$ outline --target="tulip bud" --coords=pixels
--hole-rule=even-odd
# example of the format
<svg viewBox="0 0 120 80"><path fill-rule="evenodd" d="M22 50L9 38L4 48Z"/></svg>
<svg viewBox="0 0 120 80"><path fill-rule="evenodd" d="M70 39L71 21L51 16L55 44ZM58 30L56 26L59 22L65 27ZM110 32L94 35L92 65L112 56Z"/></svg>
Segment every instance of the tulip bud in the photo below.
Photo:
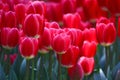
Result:
<svg viewBox="0 0 120 80"><path fill-rule="evenodd" d="M33 13L31 14L37 14L44 15L46 11L46 6L44 2L42 1L35 1L29 4L27 9L27 13L29 14Z"/></svg>
<svg viewBox="0 0 120 80"><path fill-rule="evenodd" d="M15 27L16 25L16 16L14 12L10 11L9 11L5 13L5 19L7 28L8 27Z"/></svg>
<svg viewBox="0 0 120 80"><path fill-rule="evenodd" d="M71 43L70 36L64 33L60 33L62 34L58 34L53 38L52 47L58 54L63 54L67 51L70 46Z"/></svg>
<svg viewBox="0 0 120 80"><path fill-rule="evenodd" d="M81 55L87 57L94 57L96 53L97 43L93 41L92 42L86 41L84 41L83 44L82 48L82 52Z"/></svg>
<svg viewBox="0 0 120 80"><path fill-rule="evenodd" d="M103 24L105 23L100 23L96 25L96 28L98 41L101 45L105 46L109 46L110 45L115 41L116 37L116 31L115 27L113 23Z"/></svg>
<svg viewBox="0 0 120 80"><path fill-rule="evenodd" d="M4 48L8 48L9 49L13 48L18 44L20 36L19 37L19 32L17 28L3 28L1 32L1 43Z"/></svg>
<svg viewBox="0 0 120 80"><path fill-rule="evenodd" d="M33 58L37 55L38 49L38 40L34 38L33 38L26 37L22 39L20 43L19 48L20 53L22 56L23 57L29 59Z"/></svg>
<svg viewBox="0 0 120 80"><path fill-rule="evenodd" d="M41 16L37 14L30 14L28 15L27 15L24 21L23 31L26 35L31 37L35 37L40 35L41 32L42 34L43 28L42 22L40 22L41 17L40 19ZM42 26L41 27L41 25L42 25Z"/></svg>
<svg viewBox="0 0 120 80"><path fill-rule="evenodd" d="M11 54L10 57L10 62L12 65L17 57L17 54L15 53L13 54Z"/></svg>
<svg viewBox="0 0 120 80"><path fill-rule="evenodd" d="M21 24L22 24L23 21L25 17L26 6L23 4L17 4L15 7L15 12L17 20L18 23Z"/></svg>
<svg viewBox="0 0 120 80"><path fill-rule="evenodd" d="M82 66L83 70L85 75L90 75L92 72L94 68L94 58L93 57L89 58L85 57L80 57L79 61L78 59L78 64Z"/></svg>
<svg viewBox="0 0 120 80"><path fill-rule="evenodd" d="M52 38L51 34L50 29L45 27L44 30L43 35L42 33L41 37L43 41L44 42L42 42L44 46L50 49L51 48Z"/></svg>
<svg viewBox="0 0 120 80"><path fill-rule="evenodd" d="M62 54L61 57L62 61L61 59L61 64L63 67L67 67L68 68L73 67L76 63L79 57L79 48L76 46L72 46L64 53L66 54ZM59 57L57 55L58 60L59 62Z"/></svg>
<svg viewBox="0 0 120 80"><path fill-rule="evenodd" d="M81 64L75 64L72 68L68 68L68 75L70 76L70 80L83 80L84 74L83 68L82 68Z"/></svg>
<svg viewBox="0 0 120 80"><path fill-rule="evenodd" d="M97 44L97 42L96 29L94 28L87 29L87 27L83 32L83 34L84 40L91 41L89 42L95 41Z"/></svg>

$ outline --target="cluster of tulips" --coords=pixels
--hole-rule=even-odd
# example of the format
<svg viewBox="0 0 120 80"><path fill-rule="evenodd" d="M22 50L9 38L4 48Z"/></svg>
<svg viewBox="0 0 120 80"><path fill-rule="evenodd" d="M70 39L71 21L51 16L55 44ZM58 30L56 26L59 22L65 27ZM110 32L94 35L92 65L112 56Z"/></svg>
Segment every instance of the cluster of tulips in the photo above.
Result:
<svg viewBox="0 0 120 80"><path fill-rule="evenodd" d="M84 78L92 73L93 73L94 69L95 62L94 57L96 54L97 50L97 46L100 45L104 46L106 50L115 42L116 38L116 36L120 37L120 20L119 15L120 11L119 7L120 1L118 0L52 0L40 1L18 0L1 0L0 3L0 55L1 59L3 57L4 60L0 60L6 62L7 62L7 58L11 63L11 67L12 65L18 56L22 56L28 62L25 62L29 65L26 70L27 72L31 67L29 61L30 60L38 57L42 57L47 54L49 54L49 59L48 59L50 63L49 66L49 80L52 80L51 76L52 72L52 65L53 65L52 61L53 55L55 56L57 61L58 61L58 76L57 80L62 80L61 75L61 67L63 67L67 69L68 75L70 79L71 80L81 80L86 79ZM105 66L109 67L109 56L108 58L109 53L106 53L106 61ZM26 76L25 80L30 80L30 76L26 71ZM19 49L17 53L14 53L13 49L15 50ZM34 71L35 66L32 66ZM13 54L8 54L11 52ZM2 61L1 64L2 66Z"/></svg>

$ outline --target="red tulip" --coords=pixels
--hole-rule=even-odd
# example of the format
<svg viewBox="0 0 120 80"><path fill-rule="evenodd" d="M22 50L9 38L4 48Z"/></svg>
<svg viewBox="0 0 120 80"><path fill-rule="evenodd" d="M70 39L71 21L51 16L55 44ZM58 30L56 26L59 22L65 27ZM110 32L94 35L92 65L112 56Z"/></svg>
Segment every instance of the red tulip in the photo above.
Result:
<svg viewBox="0 0 120 80"><path fill-rule="evenodd" d="M64 33L60 33L62 34L57 34L53 39L52 46L53 50L54 50L59 54L63 54L67 51L70 46L71 43L70 36Z"/></svg>
<svg viewBox="0 0 120 80"><path fill-rule="evenodd" d="M99 43L105 46L109 46L110 45L115 41L116 37L116 31L115 27L113 23L103 24L105 23L98 23L96 26L97 35L98 41Z"/></svg>
<svg viewBox="0 0 120 80"><path fill-rule="evenodd" d="M19 39L20 35L19 37L19 32L17 28L3 28L1 32L1 43L3 47L11 49L12 48L13 48L18 45Z"/></svg>
<svg viewBox="0 0 120 80"><path fill-rule="evenodd" d="M97 43L93 41L92 42L86 41L84 41L83 44L82 48L82 52L81 55L87 57L94 57L96 53L97 45Z"/></svg>
<svg viewBox="0 0 120 80"><path fill-rule="evenodd" d="M64 26L70 28L79 28L80 27L80 23L81 19L80 15L77 13L73 14L69 13L68 14L64 14L63 17Z"/></svg>
<svg viewBox="0 0 120 80"><path fill-rule="evenodd" d="M6 27L15 27L16 25L16 16L14 12L10 11L8 12L6 12L5 15Z"/></svg>
<svg viewBox="0 0 120 80"><path fill-rule="evenodd" d="M46 6L46 12L45 16L49 22L50 21L52 20L53 21L61 21L62 19L62 14L63 16L61 4L60 3L48 2L50 3L46 3L47 8Z"/></svg>
<svg viewBox="0 0 120 80"><path fill-rule="evenodd" d="M33 38L26 37L22 39L19 46L19 49L21 56L28 59L33 58L37 55L38 49L38 40L34 38Z"/></svg>
<svg viewBox="0 0 120 80"><path fill-rule="evenodd" d="M66 54L62 54L61 57L61 64L63 67L67 67L68 68L73 67L76 63L79 57L79 48L76 46L72 46L64 53ZM57 55L59 56L59 54ZM59 57L58 58L59 61Z"/></svg>
<svg viewBox="0 0 120 80"><path fill-rule="evenodd" d="M31 37L35 37L40 35L43 31L44 26L43 25L43 20L41 16L37 14L30 14L28 15L27 15L24 21L24 23L23 30L26 35Z"/></svg>
<svg viewBox="0 0 120 80"><path fill-rule="evenodd" d="M52 38L50 29L45 27L44 30L43 34L41 35L42 41L43 44L46 48L51 49Z"/></svg>
<svg viewBox="0 0 120 80"><path fill-rule="evenodd" d="M77 46L81 46L83 43L83 36L82 31L78 29L70 28L68 31L68 35L70 35L72 44Z"/></svg>
<svg viewBox="0 0 120 80"><path fill-rule="evenodd" d="M17 4L15 7L15 12L17 20L18 23L21 24L22 24L25 17L26 8L25 4Z"/></svg>
<svg viewBox="0 0 120 80"><path fill-rule="evenodd" d="M13 64L17 57L17 54L15 53L13 54L11 54L10 57L10 63Z"/></svg>
<svg viewBox="0 0 120 80"><path fill-rule="evenodd" d="M96 29L94 28L87 29L87 27L83 32L83 34L84 40L91 41L89 42L95 41L97 44L97 42Z"/></svg>
<svg viewBox="0 0 120 80"><path fill-rule="evenodd" d="M29 14L33 13L31 14L37 14L44 15L46 11L46 6L44 2L45 1L34 1L29 4L27 9L27 13Z"/></svg>
<svg viewBox="0 0 120 80"><path fill-rule="evenodd" d="M95 64L93 56L92 58L83 57L80 57L79 61L78 59L78 64L82 66L83 70L85 75L90 75L92 72L94 68L94 62Z"/></svg>
<svg viewBox="0 0 120 80"><path fill-rule="evenodd" d="M62 0L61 2L62 6L61 4L63 11L64 14L69 13L74 13L75 12L76 4L75 5L76 1L74 0Z"/></svg>
<svg viewBox="0 0 120 80"><path fill-rule="evenodd" d="M84 72L82 67L81 64L75 64L72 68L68 68L68 75L70 76L70 80L82 80L84 76Z"/></svg>

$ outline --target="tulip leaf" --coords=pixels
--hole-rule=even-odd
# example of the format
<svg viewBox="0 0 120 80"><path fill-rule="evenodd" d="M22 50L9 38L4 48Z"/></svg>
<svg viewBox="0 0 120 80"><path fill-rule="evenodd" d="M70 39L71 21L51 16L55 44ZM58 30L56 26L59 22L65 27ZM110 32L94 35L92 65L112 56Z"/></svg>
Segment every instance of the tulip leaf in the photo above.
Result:
<svg viewBox="0 0 120 80"><path fill-rule="evenodd" d="M120 70L120 62L113 68L112 73L112 79L114 80L117 74L117 71Z"/></svg>
<svg viewBox="0 0 120 80"><path fill-rule="evenodd" d="M21 80L24 80L24 78L26 71L25 73L26 69L26 59L23 59L22 63L20 67L20 76Z"/></svg>
<svg viewBox="0 0 120 80"><path fill-rule="evenodd" d="M0 63L0 80L6 80L6 77L2 66L1 65Z"/></svg>
<svg viewBox="0 0 120 80"><path fill-rule="evenodd" d="M47 68L46 68L44 63L43 60L44 62L43 55L42 57L38 59L37 66L37 72L38 70L37 74L37 78L41 78L40 79L41 80L41 79L44 80L49 80L48 77ZM39 80L39 79L38 79L38 80Z"/></svg>
<svg viewBox="0 0 120 80"><path fill-rule="evenodd" d="M24 59L18 54L16 59L12 66L15 72L19 79L19 73L21 72L19 72L22 60Z"/></svg>
<svg viewBox="0 0 120 80"><path fill-rule="evenodd" d="M16 74L12 68L11 68L10 72L8 76L8 80L18 80Z"/></svg>
<svg viewBox="0 0 120 80"><path fill-rule="evenodd" d="M99 72L95 73L94 74L94 80L107 80L103 71L101 70L103 69L99 69Z"/></svg>

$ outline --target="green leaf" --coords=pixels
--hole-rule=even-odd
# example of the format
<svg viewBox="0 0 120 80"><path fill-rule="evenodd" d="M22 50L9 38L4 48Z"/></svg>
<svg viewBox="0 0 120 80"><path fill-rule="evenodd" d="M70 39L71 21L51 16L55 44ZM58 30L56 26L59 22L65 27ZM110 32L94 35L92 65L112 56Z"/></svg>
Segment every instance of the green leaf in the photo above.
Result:
<svg viewBox="0 0 120 80"><path fill-rule="evenodd" d="M12 68L11 68L10 72L8 76L8 80L18 80L16 74Z"/></svg>
<svg viewBox="0 0 120 80"><path fill-rule="evenodd" d="M37 71L37 77L41 78L39 79L42 80L49 80L47 71L47 67L46 69L44 62L43 64L43 59L42 58L44 57L42 57L39 59L38 60L37 64L38 62L37 69L38 73Z"/></svg>
<svg viewBox="0 0 120 80"><path fill-rule="evenodd" d="M120 70L120 62L113 68L112 73L112 79L114 80L116 76L117 71Z"/></svg>
<svg viewBox="0 0 120 80"><path fill-rule="evenodd" d="M21 54L18 54L16 59L12 66L18 78L19 78L20 68L23 58L19 55Z"/></svg>
<svg viewBox="0 0 120 80"><path fill-rule="evenodd" d="M21 80L24 80L24 78L26 71L25 73L26 69L26 59L23 59L22 63L20 67L20 76Z"/></svg>
<svg viewBox="0 0 120 80"><path fill-rule="evenodd" d="M0 80L6 80L6 77L3 69L0 63Z"/></svg>
<svg viewBox="0 0 120 80"><path fill-rule="evenodd" d="M94 80L107 80L103 71L101 70L103 69L99 69L99 72L95 73L94 74Z"/></svg>

